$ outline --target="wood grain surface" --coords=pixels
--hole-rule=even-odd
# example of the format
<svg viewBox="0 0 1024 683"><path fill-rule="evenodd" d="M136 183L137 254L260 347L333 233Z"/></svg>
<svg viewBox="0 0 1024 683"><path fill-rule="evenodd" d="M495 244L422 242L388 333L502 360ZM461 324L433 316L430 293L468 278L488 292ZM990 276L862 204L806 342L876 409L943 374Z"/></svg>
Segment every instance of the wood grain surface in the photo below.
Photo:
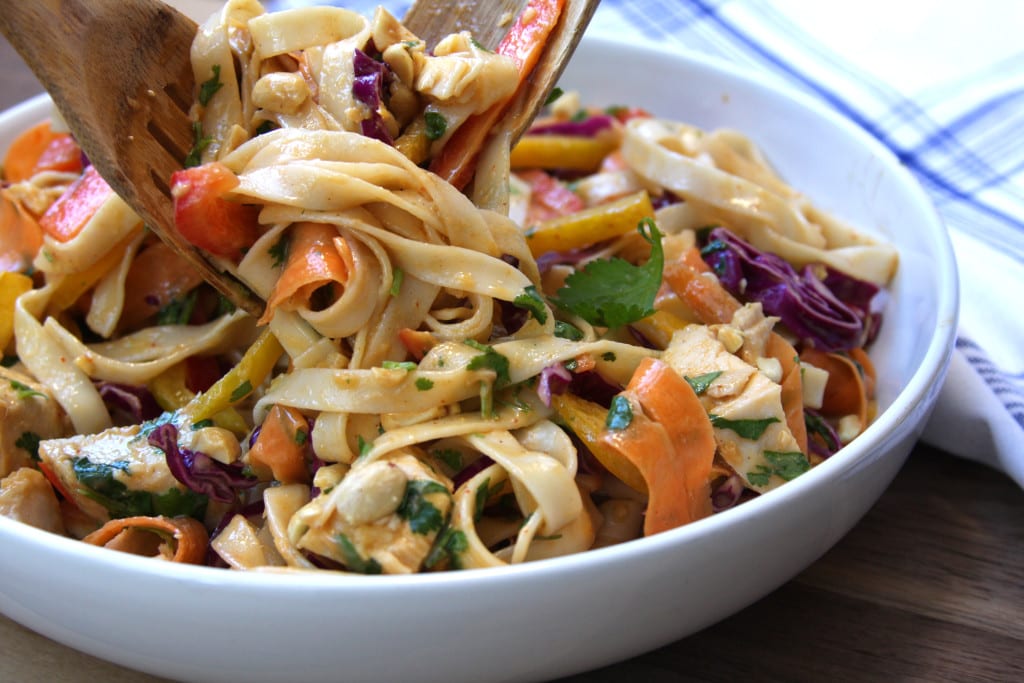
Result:
<svg viewBox="0 0 1024 683"><path fill-rule="evenodd" d="M957 681L1024 682L1024 492L1005 475L919 444L889 490L858 525L827 554L792 581L738 614L697 634L632 660L566 679L567 683L726 681ZM161 680L112 665L54 643L0 616L0 681L148 683ZM7 43L0 38L0 111L42 90L40 86Z"/></svg>

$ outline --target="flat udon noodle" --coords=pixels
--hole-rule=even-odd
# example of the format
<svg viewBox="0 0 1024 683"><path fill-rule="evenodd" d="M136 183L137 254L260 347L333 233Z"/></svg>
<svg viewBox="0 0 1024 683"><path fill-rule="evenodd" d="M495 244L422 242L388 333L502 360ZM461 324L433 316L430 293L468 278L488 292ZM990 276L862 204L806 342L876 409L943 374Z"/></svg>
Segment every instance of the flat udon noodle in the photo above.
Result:
<svg viewBox="0 0 1024 683"><path fill-rule="evenodd" d="M281 226L301 221L333 224L352 246L365 245L365 268L356 268L342 295L326 309L298 308L299 315L325 336L337 338L374 328L378 341L403 328L416 329L424 323L445 338L476 338L486 333L492 320L491 297L511 302L535 281L522 271L540 277L520 231L497 214L477 209L467 198L415 165L391 147L355 133L281 130L251 140L223 160L240 178L235 194L242 200L262 203L261 220ZM265 297L279 273L270 254L285 227L275 227L250 249L238 268L239 275ZM442 289L469 299L464 313L442 315L429 304ZM401 297L389 296L397 268L403 272ZM522 266L522 270L501 259L502 254L511 256ZM387 356L363 357L362 367ZM414 300L394 303L389 300L411 295ZM387 321L385 330L375 324Z"/></svg>
<svg viewBox="0 0 1024 683"><path fill-rule="evenodd" d="M461 343L449 342L434 346L415 370L375 368L361 369L306 368L278 376L255 407L258 422L275 403L305 410L371 414L424 412L440 405L451 405L478 395L480 382L494 382L493 370L469 370L469 361L481 351ZM607 340L581 344L551 336L540 336L493 344L494 351L509 359L509 383L516 384L536 376L547 366L567 361L585 353L593 356L602 375L625 384L643 357L659 353L653 350ZM417 390L418 383L433 382L430 390Z"/></svg>
<svg viewBox="0 0 1024 683"><path fill-rule="evenodd" d="M18 357L36 379L47 388L68 415L77 433L85 434L97 432L112 426L112 421L104 403L89 376L73 363L63 344L44 328L39 321L54 290L53 284L24 293L15 302L14 327Z"/></svg>
<svg viewBox="0 0 1024 683"><path fill-rule="evenodd" d="M713 137L709 150L695 128L684 124L656 119L634 119L627 124L621 151L626 162L646 181L671 191L693 207L693 215L699 222L694 227L722 223L759 249L777 254L799 267L811 263L823 263L859 278L882 285L890 281L899 257L891 245L878 243L810 206L808 202L786 185L756 156L737 140L739 133L731 133L726 141ZM743 172L743 177L715 167L715 154L736 172ZM769 177L766 187L757 183Z"/></svg>
<svg viewBox="0 0 1024 683"><path fill-rule="evenodd" d="M94 379L142 386L174 365L193 355L221 353L237 346L240 338L251 336L253 328L252 321L244 312L236 311L201 325L170 325L147 327L116 340L87 345L53 318L48 318L43 325L44 330L62 345L75 364Z"/></svg>

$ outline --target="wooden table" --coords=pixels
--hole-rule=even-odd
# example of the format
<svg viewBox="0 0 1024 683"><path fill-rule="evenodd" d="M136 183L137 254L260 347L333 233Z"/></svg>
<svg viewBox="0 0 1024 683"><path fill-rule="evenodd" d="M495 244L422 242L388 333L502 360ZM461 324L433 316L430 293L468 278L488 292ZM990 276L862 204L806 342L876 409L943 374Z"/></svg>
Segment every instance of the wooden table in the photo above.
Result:
<svg viewBox="0 0 1024 683"><path fill-rule="evenodd" d="M1024 681L1024 493L1007 476L919 444L890 489L854 530L826 555L792 581L735 616L684 640L622 663L565 680L577 683L632 681L764 681ZM76 652L35 634L0 615L0 681L139 682L159 681ZM0 110L42 90L6 41L0 40Z"/></svg>

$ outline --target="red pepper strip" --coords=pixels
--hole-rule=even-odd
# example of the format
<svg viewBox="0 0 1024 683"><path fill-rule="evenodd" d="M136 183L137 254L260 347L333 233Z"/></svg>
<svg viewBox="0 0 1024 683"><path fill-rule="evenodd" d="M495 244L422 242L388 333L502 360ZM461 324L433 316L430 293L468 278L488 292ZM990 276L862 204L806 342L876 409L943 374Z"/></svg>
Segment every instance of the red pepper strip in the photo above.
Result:
<svg viewBox="0 0 1024 683"><path fill-rule="evenodd" d="M77 236L88 222L108 199L113 196L114 192L93 166L89 166L85 171L47 210L39 220L39 224L44 232L60 242L67 242Z"/></svg>

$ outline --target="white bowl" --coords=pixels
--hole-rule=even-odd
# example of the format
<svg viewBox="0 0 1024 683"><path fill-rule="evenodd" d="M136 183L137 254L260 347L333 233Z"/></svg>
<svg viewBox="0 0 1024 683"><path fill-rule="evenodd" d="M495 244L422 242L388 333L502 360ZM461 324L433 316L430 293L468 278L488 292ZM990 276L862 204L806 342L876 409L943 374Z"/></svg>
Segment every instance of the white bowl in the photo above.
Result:
<svg viewBox="0 0 1024 683"><path fill-rule="evenodd" d="M826 208L898 245L902 258L875 351L881 415L859 439L823 464L777 490L723 514L657 536L583 554L504 569L409 576L281 576L172 565L84 545L0 517L0 611L37 632L92 655L157 675L194 681L528 681L567 675L621 660L679 639L730 615L778 587L823 554L857 522L892 480L918 436L939 390L952 349L958 309L955 265L948 237L924 193L891 153L854 125L816 104L705 59L587 38L563 78L564 88L580 90L590 103L642 105L657 114L707 127L730 126L750 134L786 178ZM41 97L0 116L0 141L47 114L48 102Z"/></svg>

